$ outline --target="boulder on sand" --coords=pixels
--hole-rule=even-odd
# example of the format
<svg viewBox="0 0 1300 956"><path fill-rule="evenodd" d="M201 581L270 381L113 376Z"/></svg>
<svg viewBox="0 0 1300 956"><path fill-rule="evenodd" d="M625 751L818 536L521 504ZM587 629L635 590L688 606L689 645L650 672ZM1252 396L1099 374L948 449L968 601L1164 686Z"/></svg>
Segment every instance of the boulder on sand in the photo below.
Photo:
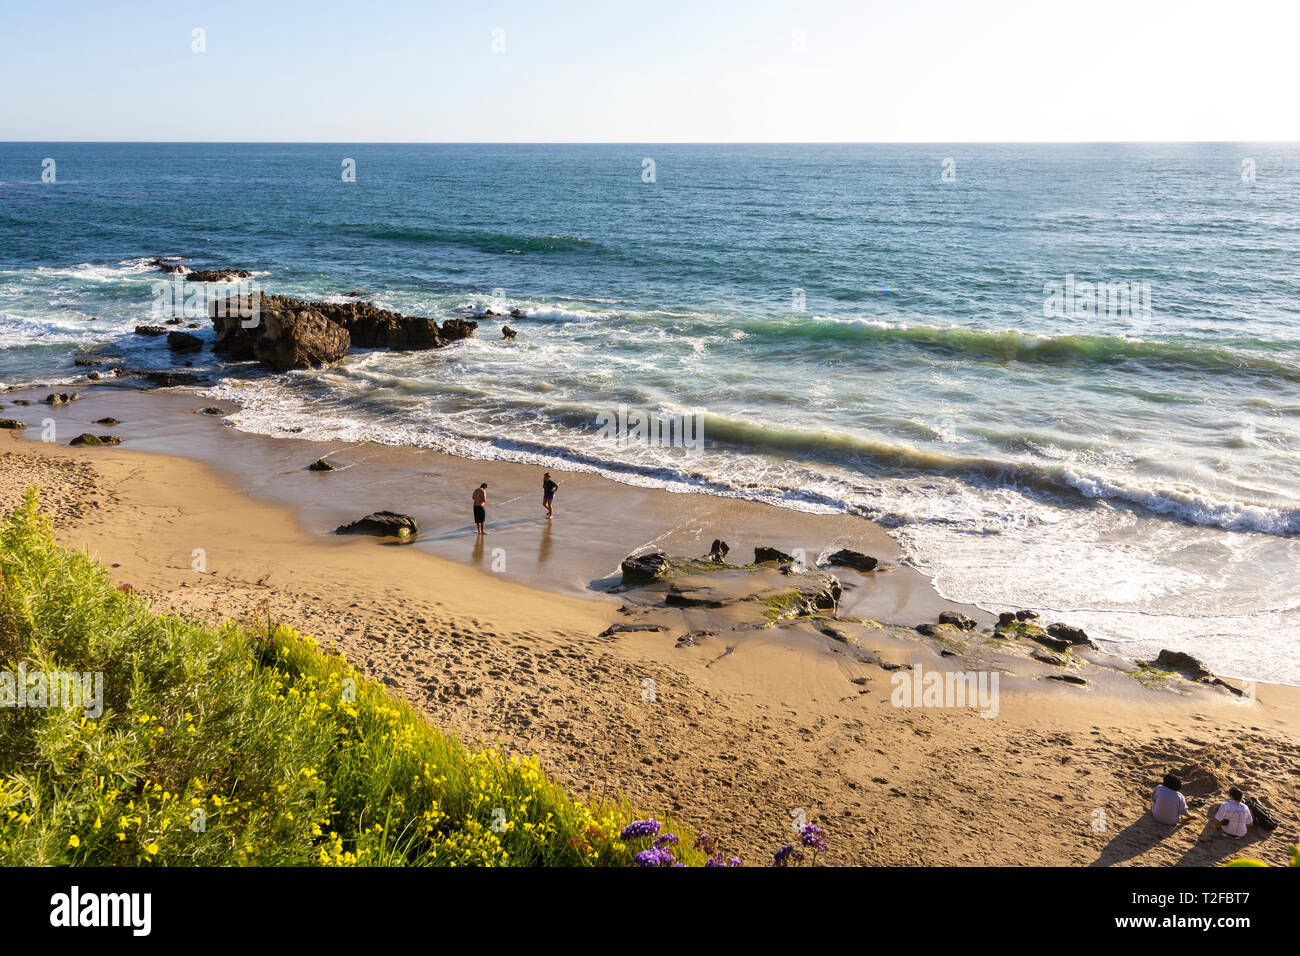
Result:
<svg viewBox="0 0 1300 956"><path fill-rule="evenodd" d="M265 331L254 345L254 354L260 362L279 372L323 366L340 360L347 352L350 342L349 332L314 310L306 309L297 312L274 310L262 313Z"/></svg>
<svg viewBox="0 0 1300 956"><path fill-rule="evenodd" d="M18 420L10 419L0 419L0 429L17 430L23 429L27 427L26 423Z"/></svg>
<svg viewBox="0 0 1300 956"><path fill-rule="evenodd" d="M621 564L623 584L641 584L648 583L666 575L671 570L671 564L666 555L661 552L655 551L640 555L629 555Z"/></svg>
<svg viewBox="0 0 1300 956"><path fill-rule="evenodd" d="M70 446L82 446L95 447L109 445L118 445L122 443L122 439L118 436L106 435L96 436L89 433L84 433L72 439L69 443Z"/></svg>
<svg viewBox="0 0 1300 956"><path fill-rule="evenodd" d="M794 560L792 556L775 548L763 546L754 548L754 563L758 564L775 561L780 562L791 562Z"/></svg>
<svg viewBox="0 0 1300 956"><path fill-rule="evenodd" d="M1212 677L1212 672L1197 658L1184 652L1179 652L1166 649L1162 649L1156 659L1151 663L1160 668L1178 671L1195 680Z"/></svg>
<svg viewBox="0 0 1300 956"><path fill-rule="evenodd" d="M827 557L827 563L831 565L848 567L863 572L869 572L875 569L878 564L878 559L851 549L842 549Z"/></svg>
<svg viewBox="0 0 1300 956"><path fill-rule="evenodd" d="M1091 647L1095 649L1096 645L1089 639L1083 629L1058 622L1049 625L1046 629L1047 633L1054 637L1068 641L1070 645L1079 645Z"/></svg>
<svg viewBox="0 0 1300 956"><path fill-rule="evenodd" d="M717 563L725 563L726 556L730 549L728 545L720 539L714 539L709 552L706 558Z"/></svg>
<svg viewBox="0 0 1300 956"><path fill-rule="evenodd" d="M324 458L320 458L308 466L308 470L320 472L326 472L335 470L335 466L329 462Z"/></svg>
<svg viewBox="0 0 1300 956"><path fill-rule="evenodd" d="M968 631L974 630L977 625L976 621L970 617L962 613L953 611L945 611L940 613L938 619L941 624L946 624L956 627L961 630Z"/></svg>
<svg viewBox="0 0 1300 956"><path fill-rule="evenodd" d="M415 536L418 532L417 520L410 516L389 511L378 511L345 525L340 526L336 529L335 534L369 534L402 538Z"/></svg>
<svg viewBox="0 0 1300 956"><path fill-rule="evenodd" d="M46 397L43 401L46 404L53 406L59 406L68 404L79 399L78 393L68 393L54 393Z"/></svg>

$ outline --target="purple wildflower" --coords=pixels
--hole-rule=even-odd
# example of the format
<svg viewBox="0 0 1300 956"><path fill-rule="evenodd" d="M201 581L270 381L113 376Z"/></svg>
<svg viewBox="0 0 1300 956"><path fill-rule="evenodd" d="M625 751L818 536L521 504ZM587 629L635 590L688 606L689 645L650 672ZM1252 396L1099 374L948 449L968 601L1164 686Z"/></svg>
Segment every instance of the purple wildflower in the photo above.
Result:
<svg viewBox="0 0 1300 956"><path fill-rule="evenodd" d="M634 863L639 867L670 867L678 865L678 862L672 854L665 850L658 848L651 848L637 853L634 857Z"/></svg>
<svg viewBox="0 0 1300 956"><path fill-rule="evenodd" d="M802 862L804 855L802 851L795 849L792 845L788 844L781 847L775 852L773 866L776 867L787 867L793 865L798 865Z"/></svg>
<svg viewBox="0 0 1300 956"><path fill-rule="evenodd" d="M801 828L801 842L804 847L809 847L818 851L822 851L826 850L826 843L821 839L824 835L824 831L819 827L813 824L807 824Z"/></svg>
<svg viewBox="0 0 1300 956"><path fill-rule="evenodd" d="M631 822L624 827L620 834L620 839L625 841L645 837L652 837L659 833L661 825L652 819Z"/></svg>
<svg viewBox="0 0 1300 956"><path fill-rule="evenodd" d="M705 853L711 856L716 853L716 840L710 835L706 833L701 833L695 839L694 846L700 849Z"/></svg>
<svg viewBox="0 0 1300 956"><path fill-rule="evenodd" d="M674 846L679 844L679 838L675 835L671 833L663 833L656 838L653 844L654 847L659 848L666 846Z"/></svg>

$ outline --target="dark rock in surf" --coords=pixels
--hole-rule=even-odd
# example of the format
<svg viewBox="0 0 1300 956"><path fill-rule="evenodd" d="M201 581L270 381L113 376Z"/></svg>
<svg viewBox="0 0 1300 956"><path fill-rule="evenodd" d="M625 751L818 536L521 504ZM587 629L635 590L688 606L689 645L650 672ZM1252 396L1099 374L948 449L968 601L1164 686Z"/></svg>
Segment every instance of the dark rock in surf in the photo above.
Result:
<svg viewBox="0 0 1300 956"><path fill-rule="evenodd" d="M473 334L478 323L459 319L448 319L441 328L432 318L403 315L360 302L340 303L308 302L287 297L260 294L256 316L249 297L217 301L210 306L210 316L217 334L214 351L234 359L258 358L259 343L271 333L273 327L277 329L292 322L288 317L306 311L318 315L348 332L348 347L402 350L422 350L433 349ZM271 354L268 343L261 346L264 354Z"/></svg>
<svg viewBox="0 0 1300 956"><path fill-rule="evenodd" d="M255 343L254 354L259 361L278 372L318 367L339 361L348 351L350 338L348 330L332 322L315 310L306 309L296 312L285 310L269 310L261 313L266 331Z"/></svg>
<svg viewBox="0 0 1300 956"><path fill-rule="evenodd" d="M76 393L54 393L46 397L43 401L46 404L53 406L60 406L68 404L79 399L80 396Z"/></svg>
<svg viewBox="0 0 1300 956"><path fill-rule="evenodd" d="M308 470L319 472L327 472L335 470L335 466L323 458L317 460L308 466Z"/></svg>
<svg viewBox="0 0 1300 956"><path fill-rule="evenodd" d="M251 278L251 272L241 269L225 268L212 270L189 270L185 276L187 282L220 282L235 279Z"/></svg>
<svg viewBox="0 0 1300 956"><path fill-rule="evenodd" d="M106 427L112 427L121 423L114 417L106 417L94 421L93 424L99 424Z"/></svg>
<svg viewBox="0 0 1300 956"><path fill-rule="evenodd" d="M446 343L456 341L470 337L476 329L478 322L453 318L445 320L441 329L442 340Z"/></svg>
<svg viewBox="0 0 1300 956"><path fill-rule="evenodd" d="M180 353L186 353L200 351L203 346L203 339L191 333L178 331L168 332L167 342L170 349Z"/></svg>
<svg viewBox="0 0 1300 956"><path fill-rule="evenodd" d="M827 563L833 566L845 566L861 572L869 572L875 569L879 563L877 559L857 551L849 549L842 549L827 557Z"/></svg>
<svg viewBox="0 0 1300 956"><path fill-rule="evenodd" d="M0 419L0 429L17 430L28 428L27 423L18 420L8 419Z"/></svg>
<svg viewBox="0 0 1300 956"><path fill-rule="evenodd" d="M514 340L517 336L517 331L506 325L502 325L502 334L503 340Z"/></svg>
<svg viewBox="0 0 1300 956"><path fill-rule="evenodd" d="M403 538L414 537L418 532L418 524L412 516L387 511L378 511L345 525L339 526L336 530L335 534L368 534Z"/></svg>
<svg viewBox="0 0 1300 956"><path fill-rule="evenodd" d="M162 388L199 384L202 380L197 374L186 372L176 372L156 370L123 370L123 374L138 378L153 387Z"/></svg>
<svg viewBox="0 0 1300 956"><path fill-rule="evenodd" d="M167 334L167 329L160 326L150 326L143 325L136 326L134 330L135 334L150 337L159 337Z"/></svg>
<svg viewBox="0 0 1300 956"><path fill-rule="evenodd" d="M792 556L775 548L763 546L754 548L754 563L758 564L770 562L791 562L794 560Z"/></svg>

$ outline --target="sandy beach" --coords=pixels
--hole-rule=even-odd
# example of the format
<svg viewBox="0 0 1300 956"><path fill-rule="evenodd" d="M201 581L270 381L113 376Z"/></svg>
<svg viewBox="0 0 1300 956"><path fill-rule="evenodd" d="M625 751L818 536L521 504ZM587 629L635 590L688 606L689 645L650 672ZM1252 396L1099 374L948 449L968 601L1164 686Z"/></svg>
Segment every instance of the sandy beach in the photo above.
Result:
<svg viewBox="0 0 1300 956"><path fill-rule="evenodd" d="M48 390L6 393L0 415L29 423L0 439L0 504L8 511L28 484L38 484L60 540L89 551L156 608L212 619L246 616L259 607L333 647L461 737L535 754L578 794L624 795L642 808L671 810L751 863L764 864L801 818L827 829L827 864L1012 865L1211 865L1243 852L1275 864L1285 862L1300 813L1300 688L1233 682L1245 695L1184 680L1145 681L1130 663L1086 652L1071 666L1084 685L1058 681L1040 652L991 639L992 616L941 600L882 530L859 518L800 514L752 502L637 488L590 476L563 473L554 522L542 518L537 468L457 459L417 449L256 437L225 427L198 393L91 387L61 409L38 404ZM868 575L835 568L845 588L835 617L736 617L735 607L667 606L616 588L621 558L652 545L674 555L701 556L716 537L744 556L760 545L815 554L847 546L881 558L882 570ZM1187 794L1217 804L1233 784L1261 797L1284 822L1274 834L1233 841L1209 829L1204 809L1174 831L1145 814L1151 788L1170 769L1183 772ZM896 676L918 670L995 670L1001 678L996 715L968 707L899 707L890 702ZM408 513L421 522L416 543L329 534L335 526L381 508ZM121 447L69 448L66 442L104 416L118 418ZM926 638L914 629L946 610L970 614L975 630ZM469 492L480 480L489 482L489 536L478 540L469 521ZM56 421L58 442L39 441L46 417ZM325 455L340 468L314 473L305 466Z"/></svg>

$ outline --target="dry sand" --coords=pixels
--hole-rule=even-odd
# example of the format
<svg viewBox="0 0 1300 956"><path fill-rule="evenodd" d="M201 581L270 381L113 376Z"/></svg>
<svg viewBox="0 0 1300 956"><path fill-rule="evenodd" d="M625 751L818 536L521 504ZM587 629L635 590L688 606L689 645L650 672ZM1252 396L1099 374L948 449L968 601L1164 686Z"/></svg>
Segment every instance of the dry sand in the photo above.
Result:
<svg viewBox="0 0 1300 956"><path fill-rule="evenodd" d="M341 512L353 517L386 505L373 497L395 471L395 450L368 449L346 495L335 489L302 507L288 505L300 480L337 479L300 472L319 450L305 443L250 438L190 415L202 399L133 393L96 399L137 415L125 448L76 448L34 441L47 408L5 408L3 415L32 420L28 433L0 433L0 508L10 509L28 483L38 483L61 541L87 549L156 607L215 619L249 614L264 600L274 616L318 637L461 736L538 754L554 775L581 794L624 794L645 810L671 809L752 863L767 863L799 815L826 828L830 849L823 862L839 864L1213 864L1243 852L1282 864L1300 816L1300 689L1259 684L1252 700L1181 681L1151 689L1099 657L1084 666L1089 685L1077 688L1046 679L1049 666L980 644L953 650L902 628L850 622L851 643L830 639L809 621L725 631L679 647L679 637L720 623L704 609L654 610L666 630L599 634L628 618L622 599L585 588L635 546L658 537L683 553L712 536L775 544L867 541L892 560L891 543L862 522L792 515L774 508L652 493L595 479L564 476L549 558L517 573L545 591L473 564L474 540L459 537L465 518L450 514L430 540L449 533L465 564L425 547L319 533ZM1207 829L1204 813L1173 831L1145 815L1151 787L1170 768L1187 772L1190 794L1220 799L1233 782L1263 797L1286 821L1275 834L1236 842ZM1003 676L997 716L984 719L973 709L903 708L890 704L891 679L911 667L949 669L964 662L997 668ZM856 617L894 623L928 621L943 603L900 567L892 574L857 578L845 601ZM472 472L505 491L535 483L536 469L465 462L407 449L459 489ZM163 445L190 454L196 427L223 434L203 445L227 467L133 449ZM268 455L280 457L289 482L252 498L243 489ZM541 552L542 526L522 521L498 537L512 550ZM87 423L105 414L89 397L57 413L61 421ZM581 504L596 545L566 525L565 500ZM392 503L420 493L404 487Z"/></svg>

